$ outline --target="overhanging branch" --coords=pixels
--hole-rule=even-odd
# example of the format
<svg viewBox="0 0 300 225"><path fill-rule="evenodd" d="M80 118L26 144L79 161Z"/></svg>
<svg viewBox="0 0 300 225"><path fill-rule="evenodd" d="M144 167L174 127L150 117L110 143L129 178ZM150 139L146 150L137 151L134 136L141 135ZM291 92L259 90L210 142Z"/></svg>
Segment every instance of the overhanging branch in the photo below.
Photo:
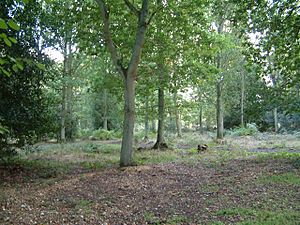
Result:
<svg viewBox="0 0 300 225"><path fill-rule="evenodd" d="M139 9L138 11L137 8L128 0L124 0L124 1L127 6L131 11L132 13L138 17L139 17L140 11L139 13Z"/></svg>
<svg viewBox="0 0 300 225"><path fill-rule="evenodd" d="M119 73L125 76L126 75L125 71L127 70L123 67L122 62L122 61L118 53L116 46L113 41L111 33L109 27L109 13L106 5L104 1L105 0L96 0L96 1L98 4L101 12L103 23L103 31L104 39L108 47L108 49L111 55L113 63L114 63Z"/></svg>

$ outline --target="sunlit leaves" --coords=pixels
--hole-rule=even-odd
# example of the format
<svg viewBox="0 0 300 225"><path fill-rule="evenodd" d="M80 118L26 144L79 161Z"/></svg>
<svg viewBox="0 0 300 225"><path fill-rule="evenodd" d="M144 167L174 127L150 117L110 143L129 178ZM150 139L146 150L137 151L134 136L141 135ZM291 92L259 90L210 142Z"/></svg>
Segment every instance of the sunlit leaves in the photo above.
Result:
<svg viewBox="0 0 300 225"><path fill-rule="evenodd" d="M7 29L8 27L6 23L3 19L0 18L0 29Z"/></svg>
<svg viewBox="0 0 300 225"><path fill-rule="evenodd" d="M19 31L20 30L20 26L13 20L11 20L13 19L9 20L7 24L8 24L9 27L16 31Z"/></svg>

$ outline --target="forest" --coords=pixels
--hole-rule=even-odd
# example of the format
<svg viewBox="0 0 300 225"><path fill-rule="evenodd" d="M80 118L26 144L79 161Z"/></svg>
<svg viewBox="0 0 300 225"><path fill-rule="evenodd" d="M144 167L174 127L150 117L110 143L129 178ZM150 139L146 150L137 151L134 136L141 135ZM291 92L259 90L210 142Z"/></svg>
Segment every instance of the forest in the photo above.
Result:
<svg viewBox="0 0 300 225"><path fill-rule="evenodd" d="M0 224L292 224L300 224L300 22L300 1L294 0L95 0L0 0Z"/></svg>

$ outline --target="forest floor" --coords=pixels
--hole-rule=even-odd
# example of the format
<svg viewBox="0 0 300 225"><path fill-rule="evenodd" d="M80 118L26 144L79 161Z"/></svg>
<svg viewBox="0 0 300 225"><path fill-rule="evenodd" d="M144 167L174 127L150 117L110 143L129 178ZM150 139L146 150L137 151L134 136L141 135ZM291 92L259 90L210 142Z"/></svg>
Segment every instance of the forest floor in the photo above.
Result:
<svg viewBox="0 0 300 225"><path fill-rule="evenodd" d="M262 134L252 137L226 137L226 143L218 145L207 135L186 134L183 138L175 140L170 136L172 150L163 151L149 150L136 151L135 158L138 166L126 168L118 168L120 143L116 141L86 141L62 145L42 143L34 147L23 150L18 157L1 162L0 171L0 224L234 224L300 224L300 140L299 136ZM197 144L209 144L209 150L199 153L196 149Z"/></svg>

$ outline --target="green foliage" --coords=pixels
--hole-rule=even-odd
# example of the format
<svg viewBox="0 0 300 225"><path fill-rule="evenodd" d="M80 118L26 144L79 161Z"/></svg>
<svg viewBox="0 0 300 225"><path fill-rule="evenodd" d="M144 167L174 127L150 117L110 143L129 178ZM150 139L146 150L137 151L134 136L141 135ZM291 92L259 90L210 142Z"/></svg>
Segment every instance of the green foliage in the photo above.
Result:
<svg viewBox="0 0 300 225"><path fill-rule="evenodd" d="M257 130L256 124L252 123L253 124L247 124L246 127L243 127L237 128L232 131L233 133L233 135L242 136L252 136L258 133L258 128Z"/></svg>
<svg viewBox="0 0 300 225"><path fill-rule="evenodd" d="M110 140L115 138L119 138L120 136L120 132L106 130L102 129L97 129L99 130L96 130L92 132L92 136L98 140Z"/></svg>

